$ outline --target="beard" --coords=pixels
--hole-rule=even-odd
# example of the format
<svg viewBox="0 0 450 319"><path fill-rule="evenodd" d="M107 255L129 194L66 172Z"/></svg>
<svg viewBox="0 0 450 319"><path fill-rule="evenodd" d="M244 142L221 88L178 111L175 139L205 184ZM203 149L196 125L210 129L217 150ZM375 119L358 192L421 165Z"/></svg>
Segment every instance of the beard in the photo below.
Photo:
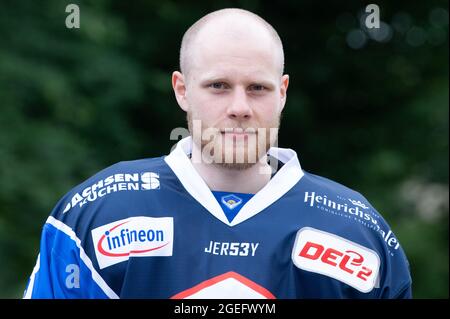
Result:
<svg viewBox="0 0 450 319"><path fill-rule="evenodd" d="M280 120L280 116L275 117L268 127L256 128L249 127L245 128L231 124L229 128L241 128L245 135L238 136L222 133L226 128L219 128L204 126L200 120L193 120L192 112L188 112L187 115L188 128L195 144L201 151L201 161L211 164L218 165L224 168L236 170L244 170L254 166L257 162L262 160L272 146L276 145Z"/></svg>

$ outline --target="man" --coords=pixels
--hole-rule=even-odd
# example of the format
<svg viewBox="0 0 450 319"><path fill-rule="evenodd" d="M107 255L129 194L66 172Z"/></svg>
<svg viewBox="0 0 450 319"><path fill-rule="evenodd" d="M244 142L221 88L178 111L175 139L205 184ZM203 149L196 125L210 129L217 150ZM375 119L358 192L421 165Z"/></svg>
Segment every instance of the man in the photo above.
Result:
<svg viewBox="0 0 450 319"><path fill-rule="evenodd" d="M180 141L175 149L166 157L118 163L100 172L72 190L59 201L43 229L40 254L25 293L25 298L411 298L411 280L407 259L398 241L385 221L362 195L335 182L303 171L293 150L275 147L280 116L286 101L289 76L283 74L284 57L281 40L271 26L255 14L239 9L223 9L207 15L195 23L184 35L180 55L181 72L173 72L172 83L178 104L187 113L190 136Z"/></svg>

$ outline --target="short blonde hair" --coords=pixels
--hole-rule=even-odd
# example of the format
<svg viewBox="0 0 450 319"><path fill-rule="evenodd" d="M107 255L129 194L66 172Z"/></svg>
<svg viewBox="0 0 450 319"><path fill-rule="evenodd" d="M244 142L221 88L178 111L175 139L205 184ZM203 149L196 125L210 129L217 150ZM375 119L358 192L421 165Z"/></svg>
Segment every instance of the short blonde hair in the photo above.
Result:
<svg viewBox="0 0 450 319"><path fill-rule="evenodd" d="M182 40L179 59L181 73L188 74L190 67L190 57L191 47L195 40L200 30L202 30L207 24L215 19L230 16L238 16L249 19L253 22L259 23L261 25L266 29L278 49L281 58L279 64L280 75L282 75L284 71L284 57L282 41L274 28L265 20L256 14L246 10L237 8L227 8L212 12L204 16L194 23L185 33Z"/></svg>

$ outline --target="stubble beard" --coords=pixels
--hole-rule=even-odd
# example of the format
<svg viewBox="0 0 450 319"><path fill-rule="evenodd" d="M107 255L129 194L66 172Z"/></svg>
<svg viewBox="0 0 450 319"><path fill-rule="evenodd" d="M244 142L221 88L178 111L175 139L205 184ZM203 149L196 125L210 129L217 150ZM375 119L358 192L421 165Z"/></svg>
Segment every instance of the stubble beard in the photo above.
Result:
<svg viewBox="0 0 450 319"><path fill-rule="evenodd" d="M237 146L237 142L233 139L232 146L228 145L232 142L225 142L225 136L219 132L219 128L203 127L203 123L201 123L201 137L195 137L194 134L198 134L194 128L192 113L188 111L187 116L188 128L190 133L193 138L193 143L200 144L200 148L202 155L202 161L228 169L235 170L245 170L251 168L265 156L270 148L276 144L278 136L278 132L280 121L280 116L277 117L269 127L264 128L244 129L244 132L250 132L249 137L243 145ZM218 134L203 134L209 130L212 131L217 130Z"/></svg>

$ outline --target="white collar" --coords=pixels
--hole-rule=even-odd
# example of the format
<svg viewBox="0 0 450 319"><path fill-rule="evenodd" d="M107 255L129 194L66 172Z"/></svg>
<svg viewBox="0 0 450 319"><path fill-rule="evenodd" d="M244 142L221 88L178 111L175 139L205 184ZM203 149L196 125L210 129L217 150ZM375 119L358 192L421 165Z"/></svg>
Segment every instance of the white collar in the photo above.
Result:
<svg viewBox="0 0 450 319"><path fill-rule="evenodd" d="M273 178L244 205L234 219L230 223L220 205L215 198L208 186L195 169L187 155L191 154L192 146L192 138L190 136L179 141L176 147L169 155L164 158L165 161L173 171L189 194L195 199L208 211L218 219L229 226L234 226L254 216L269 206L285 194L301 179L304 174L299 163L296 152L290 149L279 148L271 147L268 154L285 163Z"/></svg>

